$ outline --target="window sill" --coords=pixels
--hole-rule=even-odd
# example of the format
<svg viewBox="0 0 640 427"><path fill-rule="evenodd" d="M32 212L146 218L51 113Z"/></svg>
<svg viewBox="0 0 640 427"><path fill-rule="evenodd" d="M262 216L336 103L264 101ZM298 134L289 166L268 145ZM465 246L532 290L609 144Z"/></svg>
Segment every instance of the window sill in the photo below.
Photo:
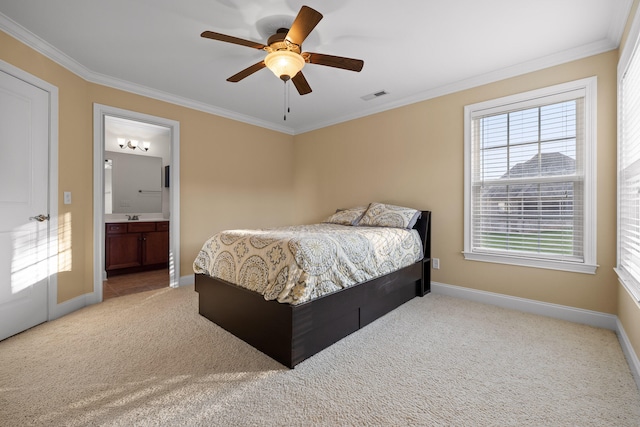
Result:
<svg viewBox="0 0 640 427"><path fill-rule="evenodd" d="M614 268L614 270L618 276L619 281L631 296L638 302L640 302L640 289L638 285L634 281L627 277L627 274L623 272L620 268Z"/></svg>
<svg viewBox="0 0 640 427"><path fill-rule="evenodd" d="M529 267L530 267L580 273L589 274L595 274L598 265L574 262L539 259L510 256L491 254L481 254L470 252L463 252L465 260L477 261Z"/></svg>

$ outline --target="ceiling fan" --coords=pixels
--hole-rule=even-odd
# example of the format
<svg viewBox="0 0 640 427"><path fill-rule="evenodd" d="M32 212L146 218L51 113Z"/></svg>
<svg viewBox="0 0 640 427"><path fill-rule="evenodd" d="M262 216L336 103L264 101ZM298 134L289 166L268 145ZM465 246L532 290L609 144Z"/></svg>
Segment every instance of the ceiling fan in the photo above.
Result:
<svg viewBox="0 0 640 427"><path fill-rule="evenodd" d="M230 82L237 82L266 67L272 70L274 74L285 82L292 81L300 95L305 95L312 91L301 70L306 63L328 66L358 72L363 68L364 62L361 60L317 53L302 52L302 43L324 16L308 6L302 6L290 29L282 28L278 29L276 33L269 37L266 45L256 42L205 30L201 35L202 37L240 45L269 52L263 60L226 79Z"/></svg>

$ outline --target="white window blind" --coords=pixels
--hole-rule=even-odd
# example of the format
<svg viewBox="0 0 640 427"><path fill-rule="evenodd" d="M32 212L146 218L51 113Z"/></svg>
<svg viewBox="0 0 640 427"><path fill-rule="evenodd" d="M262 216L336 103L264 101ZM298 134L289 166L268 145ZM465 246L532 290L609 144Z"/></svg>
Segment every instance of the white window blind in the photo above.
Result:
<svg viewBox="0 0 640 427"><path fill-rule="evenodd" d="M594 272L595 268L591 243L595 234L587 224L592 224L591 200L588 185L591 144L587 144L586 90L582 88L563 88L557 92L547 91L543 94L524 94L516 100L510 99L482 105L467 106L466 187L465 257L469 259L509 263L585 272ZM589 269L566 267L566 265L593 265Z"/></svg>
<svg viewBox="0 0 640 427"><path fill-rule="evenodd" d="M619 231L618 272L628 289L634 294L636 298L640 299L640 56L636 50L631 57L626 70L622 77L620 84L620 132L619 155Z"/></svg>

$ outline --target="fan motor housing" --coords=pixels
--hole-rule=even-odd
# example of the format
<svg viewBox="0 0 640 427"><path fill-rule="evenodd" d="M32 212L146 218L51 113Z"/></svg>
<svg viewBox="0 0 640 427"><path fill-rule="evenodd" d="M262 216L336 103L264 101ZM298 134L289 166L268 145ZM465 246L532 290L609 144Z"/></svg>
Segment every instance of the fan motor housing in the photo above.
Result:
<svg viewBox="0 0 640 427"><path fill-rule="evenodd" d="M289 30L285 28L279 28L277 32L268 38L267 43L270 51L274 51L287 50L300 54L301 52L301 46L297 45L286 40L286 36Z"/></svg>

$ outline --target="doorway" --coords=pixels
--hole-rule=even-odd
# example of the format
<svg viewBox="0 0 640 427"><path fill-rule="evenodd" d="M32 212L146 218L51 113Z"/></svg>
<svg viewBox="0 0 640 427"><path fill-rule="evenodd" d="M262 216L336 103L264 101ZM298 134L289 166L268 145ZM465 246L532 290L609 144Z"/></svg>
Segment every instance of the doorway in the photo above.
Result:
<svg viewBox="0 0 640 427"><path fill-rule="evenodd" d="M57 187L57 145L58 95L57 88L38 78L5 62L0 60L0 127L2 136L0 146L0 177L4 183L0 196L0 340L51 319L57 314L58 230Z"/></svg>
<svg viewBox="0 0 640 427"><path fill-rule="evenodd" d="M105 261L105 225L106 221L121 220L125 222L135 215L144 221L168 221L169 237L168 277L167 286L178 287L180 278L179 233L179 122L171 120L98 104L94 104L94 289L95 297L102 301L108 290L104 288L104 281L107 276ZM154 160L147 154L157 154L162 163L162 182L166 182L168 186L160 189L144 189L145 206L129 206L133 201L131 197L126 197L127 202L108 203L109 198L105 196L105 189L112 189L112 182L106 182L110 174L105 174L105 165L110 158L135 158L122 154L127 152L132 156L136 150L141 158L146 156L148 161ZM161 194L155 193L163 193L161 208L150 208L145 204ZM147 180L146 176L140 178L130 177L132 183ZM166 138L166 153L162 154L162 142ZM147 281L148 277L138 276L140 283ZM119 282L127 283L127 278L120 278ZM144 271L135 274L145 275ZM139 290L148 290L141 286ZM135 276L128 279L135 281Z"/></svg>

